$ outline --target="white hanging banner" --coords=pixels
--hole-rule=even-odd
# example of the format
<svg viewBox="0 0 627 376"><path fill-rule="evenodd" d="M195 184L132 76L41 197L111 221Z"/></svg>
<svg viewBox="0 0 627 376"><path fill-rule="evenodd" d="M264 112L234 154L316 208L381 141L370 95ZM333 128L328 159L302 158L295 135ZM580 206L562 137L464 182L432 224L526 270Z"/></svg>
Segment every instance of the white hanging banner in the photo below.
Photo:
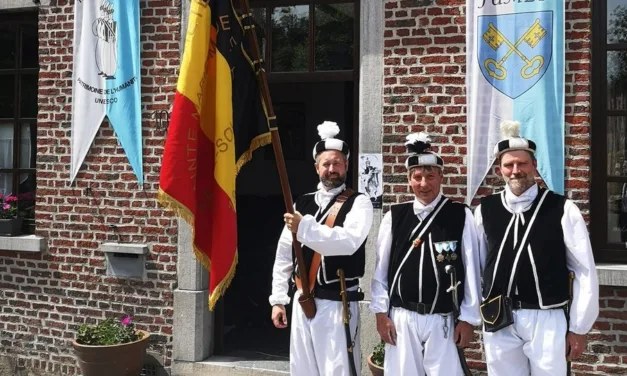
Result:
<svg viewBox="0 0 627 376"><path fill-rule="evenodd" d="M143 185L141 114L139 36L139 2L122 0L76 0L75 7L73 57L74 61L73 80L71 182L75 179L102 122L107 115L137 177L139 183Z"/></svg>

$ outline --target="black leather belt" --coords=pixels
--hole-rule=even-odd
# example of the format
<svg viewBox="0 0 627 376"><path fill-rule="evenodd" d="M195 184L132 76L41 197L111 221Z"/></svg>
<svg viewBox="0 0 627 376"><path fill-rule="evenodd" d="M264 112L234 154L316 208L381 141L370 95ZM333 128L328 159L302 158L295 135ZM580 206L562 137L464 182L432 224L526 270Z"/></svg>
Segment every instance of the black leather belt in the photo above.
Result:
<svg viewBox="0 0 627 376"><path fill-rule="evenodd" d="M430 314L433 306L429 304L412 302L403 302L393 301L391 305L395 307L403 308L423 315L426 314Z"/></svg>
<svg viewBox="0 0 627 376"><path fill-rule="evenodd" d="M335 301L343 301L341 296L340 291L329 290L325 290L317 288L314 292L314 297L320 299ZM346 291L347 301L362 301L364 298L364 293L361 291Z"/></svg>
<svg viewBox="0 0 627 376"><path fill-rule="evenodd" d="M512 309L516 310L517 309L536 309L534 310L542 309L539 304L526 303L518 300L512 300Z"/></svg>

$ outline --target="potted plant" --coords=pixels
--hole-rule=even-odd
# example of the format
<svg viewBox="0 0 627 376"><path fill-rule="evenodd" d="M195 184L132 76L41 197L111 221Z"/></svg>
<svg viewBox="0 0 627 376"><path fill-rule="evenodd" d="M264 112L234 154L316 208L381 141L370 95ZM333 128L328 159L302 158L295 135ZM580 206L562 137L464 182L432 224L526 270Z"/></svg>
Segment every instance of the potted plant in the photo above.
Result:
<svg viewBox="0 0 627 376"><path fill-rule="evenodd" d="M136 330L131 318L128 316L119 321L108 318L94 326L82 325L79 329L77 337L72 343L83 376L137 376L142 372L143 361L148 345L149 333L141 330Z"/></svg>
<svg viewBox="0 0 627 376"><path fill-rule="evenodd" d="M384 376L384 368L383 368L385 353L385 342L380 342L374 349L370 355L367 360L369 368L373 376Z"/></svg>
<svg viewBox="0 0 627 376"><path fill-rule="evenodd" d="M22 223L23 219L18 216L18 198L14 195L10 195L4 196L0 194L0 236L15 236L21 234Z"/></svg>

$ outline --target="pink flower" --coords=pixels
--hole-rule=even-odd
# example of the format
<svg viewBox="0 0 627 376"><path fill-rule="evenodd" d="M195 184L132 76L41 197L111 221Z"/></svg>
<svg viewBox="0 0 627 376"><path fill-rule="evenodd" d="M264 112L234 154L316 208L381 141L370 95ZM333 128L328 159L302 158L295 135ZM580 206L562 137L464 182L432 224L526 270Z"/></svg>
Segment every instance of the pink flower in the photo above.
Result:
<svg viewBox="0 0 627 376"><path fill-rule="evenodd" d="M6 197L5 200L6 203L17 202L18 200L18 198L17 197L13 195L10 195Z"/></svg>
<svg viewBox="0 0 627 376"><path fill-rule="evenodd" d="M126 326L132 323L132 320L130 316L127 316L122 319L121 324L124 326Z"/></svg>
<svg viewBox="0 0 627 376"><path fill-rule="evenodd" d="M12 207L8 204L4 204L3 208L4 210L8 210Z"/></svg>

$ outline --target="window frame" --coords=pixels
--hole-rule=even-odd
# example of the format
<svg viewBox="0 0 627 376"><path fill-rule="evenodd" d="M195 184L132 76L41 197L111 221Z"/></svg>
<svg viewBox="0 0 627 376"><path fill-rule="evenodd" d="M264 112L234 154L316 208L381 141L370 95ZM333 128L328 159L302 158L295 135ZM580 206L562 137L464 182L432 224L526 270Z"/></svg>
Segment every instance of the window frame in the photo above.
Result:
<svg viewBox="0 0 627 376"><path fill-rule="evenodd" d="M268 83L293 82L291 83L324 81L329 82L353 82L353 134L350 141L352 146L351 160L359 161L358 147L359 143L359 109L360 55L360 43L361 37L360 33L361 11L360 0L250 0L250 8L266 7L266 25L271 25L271 8L275 7L286 6L309 5L310 21L309 49L310 47L309 64L311 71L301 72L272 72L270 68L272 57L272 31L270 26L266 37L266 44L264 54L264 67L267 73ZM326 4L338 4L341 3L354 3L353 56L353 70L319 71L312 70L316 55L311 55L311 51L315 50L314 35L315 16L313 17L315 5ZM358 163L351 163L350 168L353 174L353 186L358 186Z"/></svg>
<svg viewBox="0 0 627 376"><path fill-rule="evenodd" d="M36 160L33 168L23 168L19 167L20 163L22 129L23 124L30 124L34 131L30 133L34 139L35 145L35 156L37 153L37 132L38 126L37 122L38 110L35 117L22 117L21 114L22 109L20 105L22 101L22 77L24 74L29 75L35 75L37 79L37 92L39 85L39 61L37 67L31 68L21 68L23 55L23 34L20 29L24 25L34 25L38 33L38 15L37 11L20 11L18 12L0 12L0 21L4 25L14 25L18 28L17 32L15 56L15 64L13 68L0 69L0 79L3 77L14 77L15 81L14 86L14 116L11 118L0 118L0 122L13 123L13 165L9 168L0 168L0 173L5 173L12 174L12 185L9 191L13 194L18 195L23 192L19 192L20 180L20 174L27 174L32 175L36 182ZM33 233L35 229L35 219L33 215L33 218L24 218L26 233Z"/></svg>
<svg viewBox="0 0 627 376"><path fill-rule="evenodd" d="M596 262L617 263L627 263L627 249L625 245L609 243L608 238L608 183L627 183L627 176L610 176L607 171L608 156L607 131L607 117L612 116L627 116L627 110L607 110L607 53L611 51L627 51L627 43L613 44L607 44L607 5L605 1L594 1L592 5L591 49L592 53L591 64L591 125L591 159L590 166L591 170L590 199L590 235Z"/></svg>
<svg viewBox="0 0 627 376"><path fill-rule="evenodd" d="M359 0L251 0L250 3L251 8L265 8L266 25L271 25L272 21L272 14L271 9L277 7L307 5L309 6L309 27L308 60L308 70L300 72L273 72L271 68L272 58L272 27L267 27L266 44L264 54L265 57L264 66L267 73L269 82L301 82L330 81L351 81L358 82L359 76L359 66L354 65L359 63L359 52L360 26L358 21L360 20L360 4ZM315 70L315 5L339 4L341 3L353 3L354 7L353 44L354 42L353 55L353 69L349 70Z"/></svg>

